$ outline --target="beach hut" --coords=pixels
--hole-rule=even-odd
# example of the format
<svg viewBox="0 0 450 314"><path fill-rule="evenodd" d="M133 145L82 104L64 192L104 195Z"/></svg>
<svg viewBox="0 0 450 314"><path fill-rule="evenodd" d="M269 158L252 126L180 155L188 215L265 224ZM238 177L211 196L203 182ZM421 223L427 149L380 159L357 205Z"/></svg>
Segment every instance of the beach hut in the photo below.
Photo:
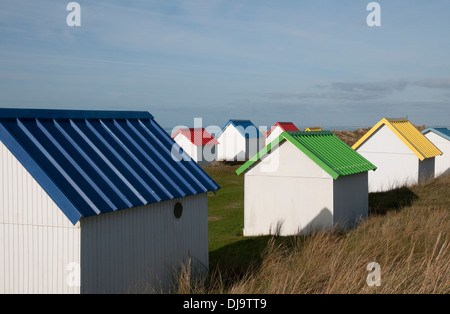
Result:
<svg viewBox="0 0 450 314"><path fill-rule="evenodd" d="M310 128L306 128L305 131L322 131L322 128L318 127L308 127Z"/></svg>
<svg viewBox="0 0 450 314"><path fill-rule="evenodd" d="M177 130L172 136L176 143L178 143L183 150L196 162L201 165L207 165L213 161L217 160L217 153L216 149L219 142L208 132L203 128L183 128Z"/></svg>
<svg viewBox="0 0 450 314"><path fill-rule="evenodd" d="M437 148L405 118L395 118L393 119L383 118L358 141L352 146L355 150L376 165L378 170L369 174L369 191L374 192L385 191L405 185L418 183L434 176L435 166L435 156L439 156L443 153Z"/></svg>
<svg viewBox="0 0 450 314"><path fill-rule="evenodd" d="M264 145L264 137L253 123L249 120L229 120L222 129L220 133L216 138L219 143L217 146L218 156L218 160L223 161L245 161L258 152Z"/></svg>
<svg viewBox="0 0 450 314"><path fill-rule="evenodd" d="M265 140L265 145L269 144L271 142L277 138L278 138L281 133L285 131L299 131L299 129L291 122L277 122L270 130L266 135Z"/></svg>
<svg viewBox="0 0 450 314"><path fill-rule="evenodd" d="M441 156L435 156L435 176L438 176L445 173L445 174L450 173L450 130L447 128L428 128L424 130L423 129L422 134L429 140L443 153Z"/></svg>
<svg viewBox="0 0 450 314"><path fill-rule="evenodd" d="M245 174L244 181L244 236L252 236L274 234L285 235L306 234L316 230L329 229L335 226L345 229L352 227L368 215L368 171L376 169L376 167L338 138L331 131L313 132L283 132L277 139L270 143L236 171L238 175Z"/></svg>
<svg viewBox="0 0 450 314"><path fill-rule="evenodd" d="M208 269L207 192L220 188L195 162L176 157L172 146L178 146L148 112L15 109L0 109L0 293L125 293L167 289L172 282L174 271L189 259L201 270Z"/></svg>

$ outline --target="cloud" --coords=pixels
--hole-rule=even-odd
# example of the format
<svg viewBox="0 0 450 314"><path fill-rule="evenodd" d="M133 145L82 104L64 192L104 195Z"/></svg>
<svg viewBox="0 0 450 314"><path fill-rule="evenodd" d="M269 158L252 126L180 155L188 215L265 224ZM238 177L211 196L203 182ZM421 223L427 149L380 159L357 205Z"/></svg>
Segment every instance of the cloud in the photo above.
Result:
<svg viewBox="0 0 450 314"><path fill-rule="evenodd" d="M323 99L344 100L359 101L379 99L383 98L395 92L403 91L410 83L406 80L395 80L397 81L366 82L368 83L354 82L343 82L339 81L324 85L323 84L314 86L316 91L312 92L284 93L268 93L264 96L269 99L276 99L280 100L287 99Z"/></svg>
<svg viewBox="0 0 450 314"><path fill-rule="evenodd" d="M368 82L363 83L359 82L334 82L328 85L318 85L317 88L329 88L342 91L349 92L356 92L360 91L365 92L386 93L386 94L398 91L403 91L406 87L411 86L416 86L428 88L439 89L450 89L450 78L427 78L425 79L401 79L388 81Z"/></svg>
<svg viewBox="0 0 450 314"><path fill-rule="evenodd" d="M330 100L345 100L358 101L379 99L385 96L378 93L370 93L357 91L331 90L332 91L320 92L310 92L288 93L268 93L264 96L268 99L284 101L295 100L327 99Z"/></svg>
<svg viewBox="0 0 450 314"><path fill-rule="evenodd" d="M450 78L432 78L430 79L424 79L415 81L411 84L418 86L430 88L443 89L450 89Z"/></svg>
<svg viewBox="0 0 450 314"><path fill-rule="evenodd" d="M336 90L347 92L360 92L358 91L373 93L391 93L396 91L400 91L404 90L409 83L407 80L397 80L395 81L373 82L364 83L356 82L333 82L329 88Z"/></svg>
<svg viewBox="0 0 450 314"><path fill-rule="evenodd" d="M450 78L428 78L426 79L402 79L383 81L365 82L338 81L327 84L318 84L314 86L314 91L309 91L293 93L285 92L278 92L264 93L265 99L282 101L299 100L327 99L336 100L361 101L383 99L395 93L403 92L409 87L416 86L431 89L441 89L446 90L450 89Z"/></svg>

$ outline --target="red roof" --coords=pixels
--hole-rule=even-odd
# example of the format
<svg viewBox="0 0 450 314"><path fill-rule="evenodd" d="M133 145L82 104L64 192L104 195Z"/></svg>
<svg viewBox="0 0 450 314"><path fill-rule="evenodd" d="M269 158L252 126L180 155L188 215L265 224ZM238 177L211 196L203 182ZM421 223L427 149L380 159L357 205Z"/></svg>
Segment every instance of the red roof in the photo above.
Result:
<svg viewBox="0 0 450 314"><path fill-rule="evenodd" d="M215 145L220 143L208 132L203 128L183 128L185 129L180 129L175 132L172 136L173 139L178 133L184 134L183 135L191 141L194 145L198 146L211 145Z"/></svg>
<svg viewBox="0 0 450 314"><path fill-rule="evenodd" d="M266 135L266 138L277 126L279 127L284 131L301 131L291 122L277 122L272 128Z"/></svg>

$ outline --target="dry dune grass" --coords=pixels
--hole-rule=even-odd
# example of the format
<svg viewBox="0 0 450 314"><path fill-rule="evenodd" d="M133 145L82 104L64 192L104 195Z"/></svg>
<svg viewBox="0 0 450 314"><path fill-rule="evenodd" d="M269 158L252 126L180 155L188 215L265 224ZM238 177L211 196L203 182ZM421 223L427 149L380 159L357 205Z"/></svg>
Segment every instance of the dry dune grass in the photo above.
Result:
<svg viewBox="0 0 450 314"><path fill-rule="evenodd" d="M351 146L357 142L360 138L368 132L371 128L362 128L357 130L349 131L333 131L334 134L348 145Z"/></svg>
<svg viewBox="0 0 450 314"><path fill-rule="evenodd" d="M448 294L450 290L450 216L450 175L435 179L423 184L405 187L415 197L407 206L399 206L386 205L383 211L378 206L376 211L357 228L348 232L333 231L316 233L305 237L272 237L263 252L261 264L248 265L244 274L233 278L226 269L213 269L207 280L193 282L187 271L184 271L174 292L179 293L250 293L265 294L334 293L338 294L357 293L379 293L386 294L397 293L420 294L437 293ZM373 261L381 266L381 286L368 286L366 279L370 273L367 269L367 265ZM370 199L378 201L377 196Z"/></svg>

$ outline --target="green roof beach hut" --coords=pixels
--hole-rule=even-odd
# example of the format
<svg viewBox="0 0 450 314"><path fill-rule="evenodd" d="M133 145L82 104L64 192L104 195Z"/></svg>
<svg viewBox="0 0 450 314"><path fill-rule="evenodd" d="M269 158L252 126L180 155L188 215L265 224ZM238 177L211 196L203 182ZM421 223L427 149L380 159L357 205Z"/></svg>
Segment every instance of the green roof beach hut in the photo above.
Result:
<svg viewBox="0 0 450 314"><path fill-rule="evenodd" d="M375 170L375 166L334 135L331 131L318 131L314 132L302 131L284 132L276 139L260 151L236 171L237 175L245 174L244 185L244 236L273 234L286 235L305 234L315 230L331 229L335 226L347 229L352 227L368 215L368 171Z"/></svg>

